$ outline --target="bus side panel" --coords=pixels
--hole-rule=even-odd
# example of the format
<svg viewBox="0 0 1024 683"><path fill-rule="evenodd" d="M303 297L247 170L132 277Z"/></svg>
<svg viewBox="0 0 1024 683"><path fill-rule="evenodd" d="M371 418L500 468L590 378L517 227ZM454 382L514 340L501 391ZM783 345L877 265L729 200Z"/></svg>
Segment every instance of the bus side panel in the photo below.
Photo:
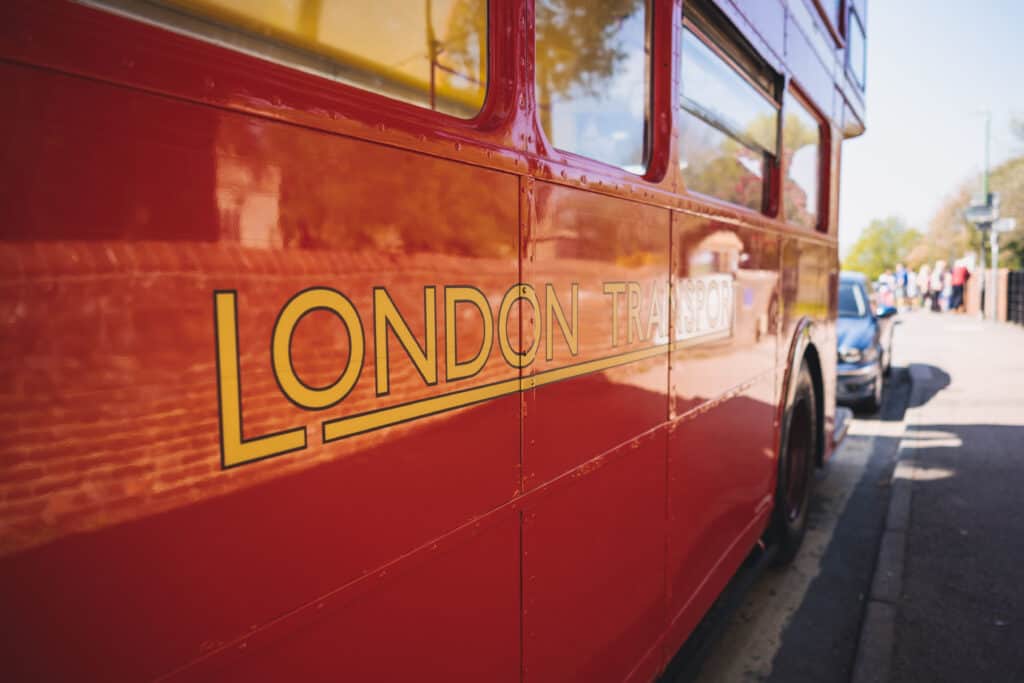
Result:
<svg viewBox="0 0 1024 683"><path fill-rule="evenodd" d="M782 242L782 278L781 282L782 318L781 343L779 349L780 370L785 370L798 324L805 319L813 323L811 338L815 346L821 366L824 394L821 398L824 406L823 427L827 439L831 437L835 412L836 343L835 330L835 312L838 275L836 246L787 236ZM790 369L795 373L799 366Z"/></svg>
<svg viewBox="0 0 1024 683"><path fill-rule="evenodd" d="M657 642L665 626L664 539L664 481L666 434L661 428L611 452L580 473L531 499L524 511L523 537L524 667L524 681L623 681Z"/></svg>
<svg viewBox="0 0 1024 683"><path fill-rule="evenodd" d="M524 442L524 488L528 491L663 423L667 416L667 351L630 363L624 354L667 344L668 320L668 212L657 208L538 181L535 190L535 209L523 266L524 280L543 290L550 283L571 327L571 292L574 283L578 285L579 328L577 353L573 354L555 317L551 329L542 330L552 340L552 359L541 349L528 374L600 359L624 359L609 369L525 391ZM541 326L547 326L546 316L542 315Z"/></svg>
<svg viewBox="0 0 1024 683"><path fill-rule="evenodd" d="M664 537L665 433L662 428L667 415L667 302L669 216L666 210L538 181L525 246L524 279L557 299L572 327L571 301L574 282L578 287L578 349L574 355L556 318L549 327L546 314L538 321L552 341L550 360L543 347L527 378L551 369L606 359L613 365L603 370L530 389L524 392L524 487L531 492L524 519L524 667L526 680L551 681L573 680L616 681L625 679L653 650L664 627ZM648 355L636 361L625 355L635 352Z"/></svg>
<svg viewBox="0 0 1024 683"><path fill-rule="evenodd" d="M462 540L455 548L434 552L424 563L398 570L369 591L319 616L315 622L290 632L276 643L221 666L187 672L183 679L208 681L271 682L288 680L308 682L358 681L364 683L421 680L520 682L520 624L510 617L520 610L520 513L506 508L473 538Z"/></svg>
<svg viewBox="0 0 1024 683"><path fill-rule="evenodd" d="M487 366L474 377L446 383L444 284L470 284L483 291L492 309L518 277L518 184L513 176L80 78L5 63L0 70L7 105L0 116L9 135L0 180L4 229L0 267L0 304L7 327L0 343L4 443L0 469L0 596L8 621L18 624L0 647L4 670L40 679L142 679L157 676L219 649L332 592L357 586L381 567L514 499L519 490L520 400L515 395L323 444L321 427L329 420L467 387L519 378L494 345ZM325 409L302 409L286 397L271 364L271 336L285 304L308 287L329 288L347 297L361 319L349 326L327 311L313 310L295 326L288 352L297 375L315 388L332 384L349 364L361 364L359 380L342 402ZM389 392L380 396L375 382L374 287L385 287L416 339L424 343L427 289L435 286L439 383L429 386L389 334ZM262 454L275 456L222 469L223 370L237 360L242 438L253 444L282 431L301 439ZM519 571L515 557L466 548L473 561L448 567L452 584ZM472 306L459 306L456 336L461 354L480 348L484 325ZM492 637L491 653L520 619L514 605L505 607L493 630L470 627L466 642ZM215 330L220 319L235 323L236 353ZM419 637L443 650L452 635L427 628ZM352 357L352 338L363 336L363 356ZM425 595L436 589L425 579L418 585Z"/></svg>
<svg viewBox="0 0 1024 683"><path fill-rule="evenodd" d="M678 619L699 590L714 596L751 548L750 527L770 508L775 478L777 449L775 417L778 394L775 379L777 313L778 247L775 235L680 214L673 214L673 293L677 295L673 335L687 345L673 352L670 370L674 422L669 444L669 578L671 589L670 615ZM703 291L705 308L721 296L732 296L732 327L715 335L711 310L699 315ZM733 288L730 295L715 292L716 283ZM712 332L702 339L706 325ZM736 551L736 543L747 543Z"/></svg>

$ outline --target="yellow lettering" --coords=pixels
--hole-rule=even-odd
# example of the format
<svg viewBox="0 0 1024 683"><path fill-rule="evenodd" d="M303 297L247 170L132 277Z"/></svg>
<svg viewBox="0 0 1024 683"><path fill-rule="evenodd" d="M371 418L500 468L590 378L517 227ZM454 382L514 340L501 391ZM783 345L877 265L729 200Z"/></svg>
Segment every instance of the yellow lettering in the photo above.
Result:
<svg viewBox="0 0 1024 683"><path fill-rule="evenodd" d="M667 321L665 315L665 303L662 293L662 288L658 280L654 280L651 285L651 300L648 315L648 328L647 337L649 338L653 335L663 338L667 336Z"/></svg>
<svg viewBox="0 0 1024 683"><path fill-rule="evenodd" d="M539 305L534 288L530 285L520 283L509 289L504 296L499 309L498 330L499 345L503 356L508 364L517 368L528 367L535 359L540 341L540 332L535 325L533 339L529 347L525 352L517 351L512 345L508 332L508 322L513 304L520 300L526 301L532 306L534 319L539 321L540 313Z"/></svg>
<svg viewBox="0 0 1024 683"><path fill-rule="evenodd" d="M481 291L473 287L465 286L445 287L445 331L446 381L471 377L480 372L489 358L493 343L493 317L487 299ZM480 314L483 326L483 336L481 347L473 357L465 361L459 361L457 347L458 338L456 309L458 303L467 303L473 305Z"/></svg>
<svg viewBox="0 0 1024 683"><path fill-rule="evenodd" d="M268 457L306 448L306 431L304 426L272 434L245 440L243 436L241 405L241 385L238 346L237 304L235 291L217 291L214 296L215 310L215 334L216 340L222 464L225 468Z"/></svg>
<svg viewBox="0 0 1024 683"><path fill-rule="evenodd" d="M427 385L437 384L437 356L436 287L430 286L424 288L424 346L420 346L386 289L380 287L374 288L374 333L375 355L376 393L379 397L388 394L390 390L389 380L388 331L389 327Z"/></svg>
<svg viewBox="0 0 1024 683"><path fill-rule="evenodd" d="M327 408L343 400L356 384L362 371L365 343L361 321L357 311L347 297L334 290L320 287L305 290L291 299L282 310L275 325L272 337L272 364L276 378L282 390L289 399L302 408L312 410ZM296 374L292 363L291 350L291 338L299 322L305 315L314 310L325 310L337 316L345 326L349 341L349 352L345 367L338 379L330 385L318 388L307 385Z"/></svg>
<svg viewBox="0 0 1024 683"><path fill-rule="evenodd" d="M628 312L627 335L627 343L633 343L636 339L645 340L646 338L640 319L641 293L641 288L639 283L635 282L629 282L627 292Z"/></svg>
<svg viewBox="0 0 1024 683"><path fill-rule="evenodd" d="M554 333L554 321L557 320L559 328L573 356L578 355L579 321L579 309L578 305L579 291L579 283L572 283L570 310L572 321L571 327L569 326L553 285L548 283L545 290L545 355L547 360L553 360Z"/></svg>
<svg viewBox="0 0 1024 683"><path fill-rule="evenodd" d="M626 284L623 282L607 282L603 284L603 293L612 295L612 347L618 346L619 342L619 334L618 325L619 321L618 304L618 294L622 293L626 291Z"/></svg>

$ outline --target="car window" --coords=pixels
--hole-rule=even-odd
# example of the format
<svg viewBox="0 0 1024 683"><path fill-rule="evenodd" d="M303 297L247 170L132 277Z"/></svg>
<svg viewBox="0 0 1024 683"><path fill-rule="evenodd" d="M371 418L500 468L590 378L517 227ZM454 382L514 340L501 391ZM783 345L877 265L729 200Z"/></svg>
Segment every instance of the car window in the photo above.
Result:
<svg viewBox="0 0 1024 683"><path fill-rule="evenodd" d="M839 317L864 317L868 314L867 299L862 288L859 284L852 282L841 282L839 290Z"/></svg>

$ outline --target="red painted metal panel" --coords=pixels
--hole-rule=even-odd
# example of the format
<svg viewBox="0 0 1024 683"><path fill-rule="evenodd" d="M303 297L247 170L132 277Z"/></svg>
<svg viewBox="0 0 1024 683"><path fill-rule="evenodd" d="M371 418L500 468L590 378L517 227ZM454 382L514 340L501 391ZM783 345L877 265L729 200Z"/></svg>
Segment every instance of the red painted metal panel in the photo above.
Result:
<svg viewBox="0 0 1024 683"><path fill-rule="evenodd" d="M770 233L676 212L673 216L672 283L683 315L674 319L673 337L688 346L673 352L671 364L672 416L681 416L710 400L716 399L774 371L779 315L779 265L778 238ZM720 328L708 325L711 321L694 318L690 309L697 295L683 290L683 286L716 279L731 284L733 318L731 329L718 335Z"/></svg>
<svg viewBox="0 0 1024 683"><path fill-rule="evenodd" d="M782 264L781 291L782 329L779 356L780 369L786 369L793 346L792 342L800 325L811 322L811 336L818 353L824 392L822 399L827 429L832 423L835 410L834 396L836 372L835 303L837 295L838 257L837 250L832 246L820 245L792 238L783 238L781 258ZM792 367L793 373L799 368Z"/></svg>
<svg viewBox="0 0 1024 683"><path fill-rule="evenodd" d="M620 357L631 352L661 346L663 351L646 359L619 365L601 372L529 390L524 394L524 486L528 490L663 423L667 414L667 381L668 211L547 183L536 183L534 208L535 218L525 242L524 280L539 283L552 283L561 301L567 301L573 282L579 285L580 328L578 354L571 356L557 331L546 330L555 337L557 354L550 362L541 354L529 373L605 358Z"/></svg>
<svg viewBox="0 0 1024 683"><path fill-rule="evenodd" d="M642 660L664 628L665 430L656 430L583 467L549 495L542 494L525 508L523 529L524 681L623 681Z"/></svg>
<svg viewBox="0 0 1024 683"><path fill-rule="evenodd" d="M423 336L423 287L470 281L496 301L518 277L516 180L500 173L57 74L4 64L1 74L16 106L4 110L16 164L3 165L5 355L21 362L3 366L9 393L3 411L8 444L2 467L5 592L22 587L4 603L23 627L3 646L29 670L138 678L163 673L352 581L458 525L508 502L519 490L519 402L511 397L322 445L321 421L434 394L393 344L390 395L375 396L373 353L367 350L360 382L338 407L312 413L290 404L273 378L268 343L277 315L291 296L314 284L344 292L363 315L364 334L372 335L372 287L385 284L416 334ZM244 436L250 439L283 429L306 428L307 449L224 473L218 461L217 345L212 315L214 290L236 290ZM291 347L297 373L315 386L332 382L347 359L345 332L330 315L314 314L297 328ZM459 389L519 376L494 349L485 371L453 385ZM479 347L482 331L472 318L460 323L462 348ZM80 582L74 592L63 589L68 566L80 568ZM439 364L444 365L444 336L439 330ZM463 187L488 187L488 193L463 193Z"/></svg>
<svg viewBox="0 0 1024 683"><path fill-rule="evenodd" d="M790 338L802 319L814 320L831 411L835 238L800 234L769 218L701 199L678 197L673 122L679 3L661 0L655 29L652 180L544 148L533 107L529 2L491 3L491 89L480 117L461 122L87 7L61 2L10 2L0 8L0 76L6 99L0 122L8 136L0 178L0 299L4 445L0 462L0 593L14 630L0 647L5 672L21 678L138 679L174 672L183 679L393 679L426 673L478 680L646 680L654 675L720 590L762 530L774 470L775 412ZM273 334L289 301L310 287L331 288L353 307L358 325L321 309L301 318L284 344L293 373L316 392L358 367L352 390L328 407L299 406L275 370ZM730 337L696 340L685 331L685 293L669 294L672 284L731 277L736 314ZM237 341L238 431L247 444L273 434L299 436L274 457L225 470L225 330ZM567 311L576 283L580 315L575 352L545 316L549 283ZM520 281L532 284L540 306L533 316L520 298L505 325L498 320L501 303ZM378 309L389 300L414 341L401 343L393 326L377 349ZM443 304L449 285L476 287L481 308ZM482 370L450 378L452 344L462 362L481 348ZM460 391L482 398L440 405L423 414L408 407ZM770 44L779 39L776 18L744 11ZM537 358L522 371L505 358L539 339ZM587 372L551 373L596 362Z"/></svg>
<svg viewBox="0 0 1024 683"><path fill-rule="evenodd" d="M433 553L424 563L403 566L373 589L331 609L318 609L316 617L263 648L247 648L218 666L202 666L181 672L180 680L239 681L249 682L290 680L383 682L409 679L510 682L520 680L519 512L508 508L470 539L460 539L455 547Z"/></svg>
<svg viewBox="0 0 1024 683"><path fill-rule="evenodd" d="M672 281L683 315L673 319L673 339L693 344L673 351L670 366L673 422L669 441L668 498L669 526L668 545L669 615L674 621L692 626L710 604L707 594L717 595L721 578L730 576L746 552L740 552L754 522L770 508L776 467L778 391L774 372L780 309L778 240L773 234L676 212L673 216ZM727 330L710 318L693 312L702 290L706 306L716 283L731 289L716 292L715 298L733 297L733 317Z"/></svg>
<svg viewBox="0 0 1024 683"><path fill-rule="evenodd" d="M708 406L697 415L682 419L673 425L669 443L669 580L672 592L669 613L674 618L685 608L726 554L770 507L774 471L776 467L773 421L776 407L769 400L772 390L772 379L762 377L749 391ZM718 569L731 576L737 564ZM748 544L740 560L751 548Z"/></svg>
<svg viewBox="0 0 1024 683"><path fill-rule="evenodd" d="M753 521L735 540L718 562L707 575L703 583L691 594L681 610L670 616L669 626L665 636L665 645L668 652L673 652L683 645L733 577L737 569L749 555L750 550L762 535L768 521L767 513ZM678 605L684 601L673 599Z"/></svg>

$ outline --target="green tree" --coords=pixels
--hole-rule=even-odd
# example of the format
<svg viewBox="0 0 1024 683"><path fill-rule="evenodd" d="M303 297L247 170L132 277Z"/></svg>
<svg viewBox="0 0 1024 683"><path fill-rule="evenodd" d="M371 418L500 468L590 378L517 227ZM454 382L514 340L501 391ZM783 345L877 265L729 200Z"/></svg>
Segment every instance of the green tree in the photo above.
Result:
<svg viewBox="0 0 1024 683"><path fill-rule="evenodd" d="M941 259L950 262L970 252L983 252L987 260L989 251L989 242L974 225L964 219L964 212L976 195L980 194L981 178L980 173L948 193L930 222L927 233L911 250L907 257L908 265L914 267ZM1024 268L1024 156L1016 156L998 166L989 173L989 188L1000 195L1000 214L1004 217L1016 218L1018 225L1014 231L1000 235L1000 266L1015 269ZM1024 143L1024 117L1016 117L1011 122L1011 132Z"/></svg>
<svg viewBox="0 0 1024 683"><path fill-rule="evenodd" d="M887 269L893 269L897 263L905 261L912 248L921 240L922 236L918 231L907 227L900 218L891 216L884 219L874 219L863 231L843 262L843 269L862 272L870 279L875 279Z"/></svg>
<svg viewBox="0 0 1024 683"><path fill-rule="evenodd" d="M931 264L938 260L944 260L949 264L971 251L976 251L980 244L980 236L974 226L965 220L963 213L971 200L973 190L978 183L973 181L963 183L944 198L940 207L931 219L927 232L911 250L907 257L908 265L914 268L926 263Z"/></svg>
<svg viewBox="0 0 1024 683"><path fill-rule="evenodd" d="M1017 219L1017 226L1014 231L1000 235L1000 266L1015 269L1024 269L1024 156L1019 156L1000 165L990 175L990 188L1000 194L1000 216ZM1024 136L1024 120L1022 123L1022 136Z"/></svg>

